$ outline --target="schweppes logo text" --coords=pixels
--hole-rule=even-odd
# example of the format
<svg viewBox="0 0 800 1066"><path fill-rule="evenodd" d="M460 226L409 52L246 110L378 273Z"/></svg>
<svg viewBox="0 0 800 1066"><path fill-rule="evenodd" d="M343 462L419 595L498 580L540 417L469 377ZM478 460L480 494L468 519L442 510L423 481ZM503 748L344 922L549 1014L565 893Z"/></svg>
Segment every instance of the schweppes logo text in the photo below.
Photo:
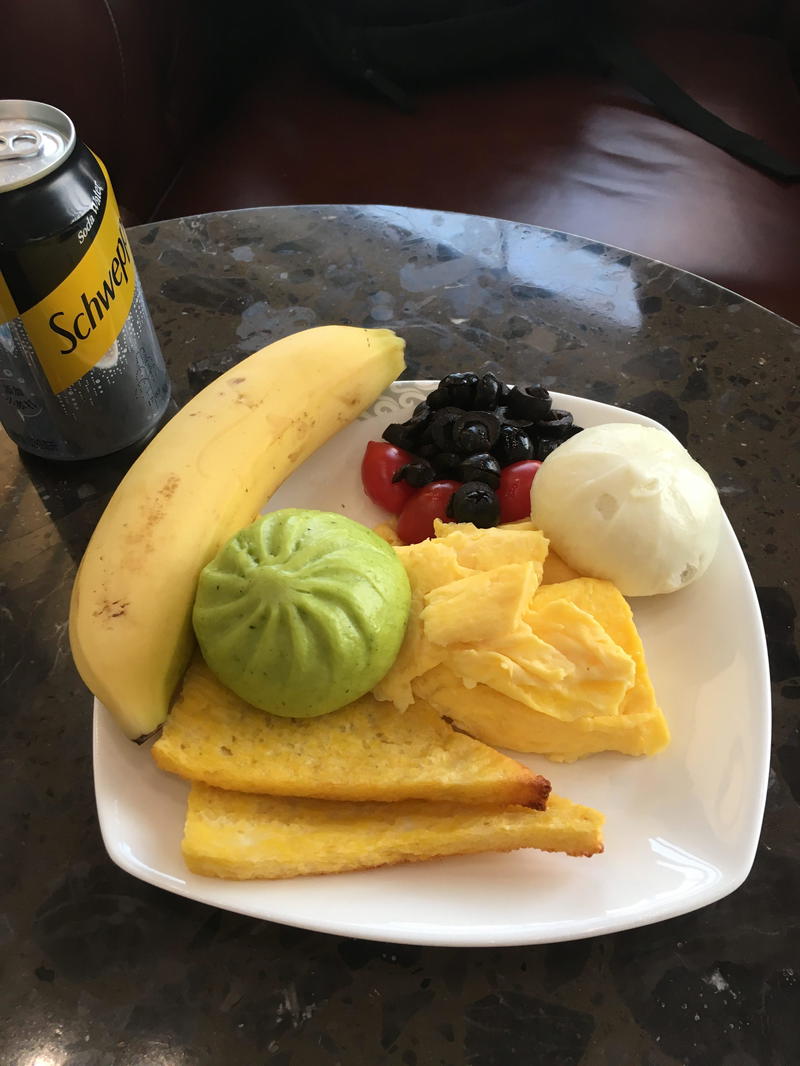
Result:
<svg viewBox="0 0 800 1066"><path fill-rule="evenodd" d="M50 329L64 339L65 346L60 349L60 355L70 355L76 350L80 342L88 340L112 310L118 294L130 288L129 267L131 263L131 256L126 237L121 229L115 252L100 286L94 294L81 293L77 313L71 314L75 309L55 311L49 318ZM128 299L126 314L131 304Z"/></svg>
<svg viewBox="0 0 800 1066"><path fill-rule="evenodd" d="M109 183L105 205L99 217L94 214L94 234L82 257L72 270L50 293L19 316L53 392L58 393L72 385L97 364L114 344L129 315L136 285L136 274L128 241L120 222L118 207ZM107 182L107 174L98 159Z"/></svg>

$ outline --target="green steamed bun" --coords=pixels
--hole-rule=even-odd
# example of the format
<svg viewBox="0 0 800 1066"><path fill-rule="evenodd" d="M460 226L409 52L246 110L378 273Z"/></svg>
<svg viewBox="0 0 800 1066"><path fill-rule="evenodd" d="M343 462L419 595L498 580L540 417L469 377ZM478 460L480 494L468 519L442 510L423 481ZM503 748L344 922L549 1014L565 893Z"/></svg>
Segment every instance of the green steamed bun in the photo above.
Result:
<svg viewBox="0 0 800 1066"><path fill-rule="evenodd" d="M370 691L392 666L403 639L410 607L410 588L406 573L393 548L369 529L345 517L333 513L286 508L262 517L233 536L201 573L193 611L193 625L205 661L219 680L248 703L280 716L311 717L333 711Z"/></svg>

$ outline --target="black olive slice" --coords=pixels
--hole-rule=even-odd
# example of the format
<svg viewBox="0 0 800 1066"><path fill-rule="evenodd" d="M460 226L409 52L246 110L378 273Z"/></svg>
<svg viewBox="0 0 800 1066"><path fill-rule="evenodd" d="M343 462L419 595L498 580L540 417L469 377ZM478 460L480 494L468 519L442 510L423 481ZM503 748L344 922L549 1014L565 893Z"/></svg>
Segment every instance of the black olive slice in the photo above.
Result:
<svg viewBox="0 0 800 1066"><path fill-rule="evenodd" d="M413 426L422 431L428 424L433 416L433 412L427 403L423 402L416 406L411 416L407 421L406 425Z"/></svg>
<svg viewBox="0 0 800 1066"><path fill-rule="evenodd" d="M393 483L403 479L410 485L415 488L420 488L434 480L436 476L436 472L432 464L424 459L419 459L414 462L406 464L395 473L392 478Z"/></svg>
<svg viewBox="0 0 800 1066"><path fill-rule="evenodd" d="M499 499L493 489L482 481L466 482L454 492L447 506L447 515L457 522L470 522L481 528L488 528L497 524L500 513Z"/></svg>
<svg viewBox="0 0 800 1066"><path fill-rule="evenodd" d="M497 441L492 450L502 467L519 461L534 458L534 446L530 436L525 430L515 426L504 424L500 429Z"/></svg>
<svg viewBox="0 0 800 1066"><path fill-rule="evenodd" d="M502 424L523 430L528 433L533 429L534 423L532 423L530 419L505 417Z"/></svg>
<svg viewBox="0 0 800 1066"><path fill-rule="evenodd" d="M442 451L433 455L431 462L436 473L437 478L456 478L461 461L461 456L451 452L446 452Z"/></svg>
<svg viewBox="0 0 800 1066"><path fill-rule="evenodd" d="M453 437L454 423L463 416L463 412L459 407L447 406L435 412L427 428L430 440L437 445L440 451L455 451Z"/></svg>
<svg viewBox="0 0 800 1066"><path fill-rule="evenodd" d="M458 470L458 479L465 482L480 481L495 489L499 486L501 470L500 464L493 456L487 453L482 453L469 456L461 461Z"/></svg>
<svg viewBox="0 0 800 1066"><path fill-rule="evenodd" d="M536 435L545 438L565 439L573 423L573 415L568 411L552 408L547 417L536 421L533 428Z"/></svg>
<svg viewBox="0 0 800 1066"><path fill-rule="evenodd" d="M550 410L552 402L548 390L539 384L520 388L516 386L512 388L506 402L507 412L509 416L516 418L525 418L533 422L545 418Z"/></svg>
<svg viewBox="0 0 800 1066"><path fill-rule="evenodd" d="M383 434L383 438L393 445L416 453L419 446L425 438L427 427L433 415L432 410L425 401L416 406L410 418L405 423L394 423L387 426Z"/></svg>
<svg viewBox="0 0 800 1066"><path fill-rule="evenodd" d="M475 410L493 412L497 409L501 388L501 383L493 373L489 372L481 376L476 387L473 400Z"/></svg>
<svg viewBox="0 0 800 1066"><path fill-rule="evenodd" d="M536 449L536 459L543 460L558 448L562 441L556 438L543 438L537 442Z"/></svg>
<svg viewBox="0 0 800 1066"><path fill-rule="evenodd" d="M452 430L452 437L454 448L463 454L489 451L497 439L500 429L500 421L494 413L481 411L471 411L463 414L456 421Z"/></svg>
<svg viewBox="0 0 800 1066"><path fill-rule="evenodd" d="M452 405L466 410L472 408L476 389L479 380L477 374L470 372L452 373L443 378L438 387L447 391Z"/></svg>
<svg viewBox="0 0 800 1066"><path fill-rule="evenodd" d="M387 426L383 432L383 439L394 446L410 452L415 452L417 443L419 436L419 431L417 427L408 425L408 423L394 423Z"/></svg>
<svg viewBox="0 0 800 1066"><path fill-rule="evenodd" d="M583 427L576 425L573 422L573 425L569 426L565 432L560 442L561 443L583 431Z"/></svg>
<svg viewBox="0 0 800 1066"><path fill-rule="evenodd" d="M438 410L444 407L451 406L453 402L449 390L440 385L429 394L426 399L426 403L431 410Z"/></svg>
<svg viewBox="0 0 800 1066"><path fill-rule="evenodd" d="M431 459L439 450L438 446L431 441L424 441L415 448L414 454L418 457L427 459Z"/></svg>

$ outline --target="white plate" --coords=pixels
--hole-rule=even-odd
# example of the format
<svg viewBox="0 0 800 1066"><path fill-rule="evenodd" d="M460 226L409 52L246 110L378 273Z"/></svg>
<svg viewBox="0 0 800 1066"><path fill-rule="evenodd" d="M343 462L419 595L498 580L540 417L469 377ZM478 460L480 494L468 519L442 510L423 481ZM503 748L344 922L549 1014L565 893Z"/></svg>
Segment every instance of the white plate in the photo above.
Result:
<svg viewBox="0 0 800 1066"><path fill-rule="evenodd" d="M717 556L702 579L676 594L632 601L655 687L673 734L669 748L654 758L637 759L609 753L564 766L535 757L517 756L552 780L554 791L606 813L605 854L586 860L532 851L447 859L364 872L269 882L228 882L189 874L182 861L180 846L188 786L156 768L147 749L126 741L102 705L95 703L94 762L96 797L103 840L113 861L132 875L172 892L231 911L312 930L399 943L469 946L547 943L627 929L692 911L725 896L740 885L752 866L764 808L770 736L770 700L764 631L749 571L732 529L726 520ZM358 475L365 442L378 438L388 421L404 421L430 384L398 382L358 421L338 434L287 481L269 503L269 510L292 505L339 511L372 526L384 516L363 496ZM571 409L577 423L632 422L656 425L645 417L596 402L553 393L556 406Z"/></svg>

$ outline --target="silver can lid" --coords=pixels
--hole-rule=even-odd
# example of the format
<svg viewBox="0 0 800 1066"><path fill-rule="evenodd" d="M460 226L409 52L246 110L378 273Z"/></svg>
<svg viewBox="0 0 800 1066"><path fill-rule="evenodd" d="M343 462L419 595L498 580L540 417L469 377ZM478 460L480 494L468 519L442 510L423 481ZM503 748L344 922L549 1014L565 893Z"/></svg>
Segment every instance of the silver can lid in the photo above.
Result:
<svg viewBox="0 0 800 1066"><path fill-rule="evenodd" d="M65 113L50 105L38 102L21 100L0 100L0 193L31 184L57 168L70 153L75 145L75 131L73 123Z"/></svg>

